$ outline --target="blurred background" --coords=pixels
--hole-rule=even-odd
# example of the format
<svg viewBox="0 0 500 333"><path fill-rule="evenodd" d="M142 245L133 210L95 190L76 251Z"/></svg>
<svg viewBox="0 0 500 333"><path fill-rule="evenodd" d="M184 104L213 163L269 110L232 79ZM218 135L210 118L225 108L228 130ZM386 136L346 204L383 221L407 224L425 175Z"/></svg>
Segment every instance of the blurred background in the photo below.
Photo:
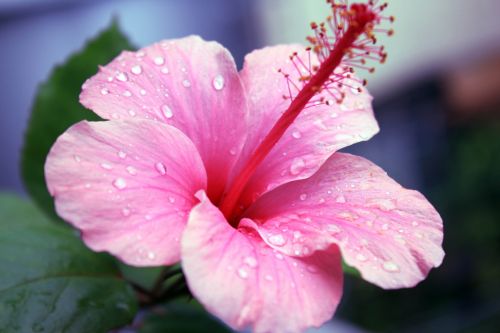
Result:
<svg viewBox="0 0 500 333"><path fill-rule="evenodd" d="M440 268L432 271L429 278L411 290L383 291L358 279L348 278L341 306L331 326L323 327L322 332L500 332L500 9L500 0L388 0L391 14L396 15L395 36L384 41L389 54L388 63L367 77L381 131L374 139L346 150L373 160L404 186L417 189L425 194L442 215L445 222L445 261ZM266 45L304 41L310 22L323 20L328 13L323 0L163 0L0 0L0 97L1 105L0 138L1 142L0 189L24 193L18 167L23 136L37 85L46 79L54 65L62 62L73 52L81 48L85 41L107 26L115 16L133 44L140 47L164 39L197 34L209 40L217 40L229 49L240 67L246 53Z"/></svg>

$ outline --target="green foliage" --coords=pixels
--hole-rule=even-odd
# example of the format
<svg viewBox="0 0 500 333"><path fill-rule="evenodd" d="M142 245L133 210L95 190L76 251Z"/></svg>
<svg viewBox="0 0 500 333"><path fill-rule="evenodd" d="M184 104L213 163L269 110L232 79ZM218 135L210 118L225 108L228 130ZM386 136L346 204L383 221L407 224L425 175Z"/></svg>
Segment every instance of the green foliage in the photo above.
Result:
<svg viewBox="0 0 500 333"><path fill-rule="evenodd" d="M157 308L146 316L138 332L141 333L176 332L189 333L203 333L207 332L214 333L227 333L231 332L228 328L207 314L200 306L196 306L196 303L190 302L189 304L181 303L171 304L167 306Z"/></svg>
<svg viewBox="0 0 500 333"><path fill-rule="evenodd" d="M6 194L0 194L0 332L10 333L21 332L60 332L91 333L106 332L113 328L125 325L133 319L137 306L133 291L121 277L113 261L109 256L95 253L87 249L72 230L62 225L53 223L31 203Z"/></svg>
<svg viewBox="0 0 500 333"><path fill-rule="evenodd" d="M86 46L79 52L74 54L63 64L55 68L46 82L40 85L33 106L31 117L28 125L23 149L21 166L22 170L22 175L26 189L40 207L51 216L56 217L53 206L53 202L46 188L44 176L44 163L50 148L56 139L70 126L82 120L99 120L98 116L83 107L79 102L78 98L84 81L96 73L98 66L108 63L124 49L134 49L119 29L115 21L110 27L88 42Z"/></svg>

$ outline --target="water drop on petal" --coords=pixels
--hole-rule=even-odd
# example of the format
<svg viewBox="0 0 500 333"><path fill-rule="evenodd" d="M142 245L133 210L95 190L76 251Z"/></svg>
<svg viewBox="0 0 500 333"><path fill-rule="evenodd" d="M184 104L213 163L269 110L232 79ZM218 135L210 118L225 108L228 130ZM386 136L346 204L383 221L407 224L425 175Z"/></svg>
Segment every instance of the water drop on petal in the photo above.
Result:
<svg viewBox="0 0 500 333"><path fill-rule="evenodd" d="M165 175L167 170L166 169L165 165L162 163L161 162L157 162L155 165L156 170L162 175Z"/></svg>
<svg viewBox="0 0 500 333"><path fill-rule="evenodd" d="M298 139L302 137L302 135L300 131L293 131L292 133L292 137L296 139Z"/></svg>
<svg viewBox="0 0 500 333"><path fill-rule="evenodd" d="M219 74L213 79L212 84L214 88L214 89L219 91L223 89L225 84L223 76Z"/></svg>
<svg viewBox="0 0 500 333"><path fill-rule="evenodd" d="M136 175L137 173L136 169L132 166L127 166L126 169L128 173L132 175Z"/></svg>
<svg viewBox="0 0 500 333"><path fill-rule="evenodd" d="M395 272L399 271L399 266L395 263L391 261L385 261L382 266L384 270L388 271L389 272Z"/></svg>
<svg viewBox="0 0 500 333"><path fill-rule="evenodd" d="M367 260L367 257L364 255L360 253L361 254L357 254L356 257L357 260L363 262Z"/></svg>
<svg viewBox="0 0 500 333"><path fill-rule="evenodd" d="M162 105L161 109L164 116L168 119L169 119L173 117L173 113L171 109L168 105Z"/></svg>
<svg viewBox="0 0 500 333"><path fill-rule="evenodd" d="M301 172L302 172L305 166L305 161L301 158L294 158L292 161L290 168L290 173L293 175L297 175Z"/></svg>
<svg viewBox="0 0 500 333"><path fill-rule="evenodd" d="M136 75L138 75L142 73L142 67L140 65L136 65L131 68L131 72Z"/></svg>
<svg viewBox="0 0 500 333"><path fill-rule="evenodd" d="M310 265L306 266L307 271L314 274L317 273L318 273L318 267L313 265Z"/></svg>
<svg viewBox="0 0 500 333"><path fill-rule="evenodd" d="M128 81L128 77L126 73L122 72L119 72L116 76L117 80L122 81L120 82L124 82Z"/></svg>
<svg viewBox="0 0 500 333"><path fill-rule="evenodd" d="M103 169L110 170L112 169L112 166L110 164L106 163L101 163L100 165Z"/></svg>
<svg viewBox="0 0 500 333"><path fill-rule="evenodd" d="M162 56L158 56L154 58L154 63L159 66L163 65L165 61L163 57Z"/></svg>
<svg viewBox="0 0 500 333"><path fill-rule="evenodd" d="M254 257L249 256L244 259L244 263L249 266L249 267L254 268L258 266L258 262L257 261Z"/></svg>
<svg viewBox="0 0 500 333"><path fill-rule="evenodd" d="M120 190L125 188L126 186L126 181L122 178L118 178L114 180L113 185L115 187Z"/></svg>
<svg viewBox="0 0 500 333"><path fill-rule="evenodd" d="M277 246L281 246L285 245L286 241L286 240L282 234L276 234L269 237L268 240L271 244Z"/></svg>
<svg viewBox="0 0 500 333"><path fill-rule="evenodd" d="M336 200L337 203L345 203L346 201L345 197L342 195L341 195L337 197Z"/></svg>
<svg viewBox="0 0 500 333"><path fill-rule="evenodd" d="M187 88L191 87L191 84L189 80L186 79L182 81L182 85Z"/></svg>
<svg viewBox="0 0 500 333"><path fill-rule="evenodd" d="M248 272L243 268L239 268L237 272L239 277L243 279L249 278L248 277Z"/></svg>

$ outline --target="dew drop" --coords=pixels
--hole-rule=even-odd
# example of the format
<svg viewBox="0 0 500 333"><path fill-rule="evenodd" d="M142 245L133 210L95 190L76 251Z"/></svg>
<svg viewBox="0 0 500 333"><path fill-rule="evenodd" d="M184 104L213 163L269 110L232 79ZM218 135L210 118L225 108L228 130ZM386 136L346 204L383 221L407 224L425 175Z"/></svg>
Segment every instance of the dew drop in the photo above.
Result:
<svg viewBox="0 0 500 333"><path fill-rule="evenodd" d="M126 169L128 173L132 175L136 175L137 174L137 170L132 166L127 166Z"/></svg>
<svg viewBox="0 0 500 333"><path fill-rule="evenodd" d="M356 259L361 262L363 262L367 260L367 257L364 255L360 253L361 254L357 254L356 257Z"/></svg>
<svg viewBox="0 0 500 333"><path fill-rule="evenodd" d="M130 109L129 111L128 109L128 112L131 117L135 117L136 116L136 112L134 110Z"/></svg>
<svg viewBox="0 0 500 333"><path fill-rule="evenodd" d="M273 281L273 277L271 275L267 274L268 275L264 275L266 276L264 277L266 281Z"/></svg>
<svg viewBox="0 0 500 333"><path fill-rule="evenodd" d="M394 240L399 243L403 245L407 244L406 243L405 239L400 235L398 234L394 236Z"/></svg>
<svg viewBox="0 0 500 333"><path fill-rule="evenodd" d="M393 201L389 199L375 199L368 202L369 206L375 207L383 211L391 211L395 209L396 207Z"/></svg>
<svg viewBox="0 0 500 333"><path fill-rule="evenodd" d="M182 85L187 88L191 87L191 82L188 80L186 79L182 81Z"/></svg>
<svg viewBox="0 0 500 333"><path fill-rule="evenodd" d="M299 198L302 202L303 201L307 199L307 194L303 193L304 194L300 194Z"/></svg>
<svg viewBox="0 0 500 333"><path fill-rule="evenodd" d="M127 154L124 152L123 151L119 151L118 154L119 158L124 159L126 158Z"/></svg>
<svg viewBox="0 0 500 333"><path fill-rule="evenodd" d="M239 277L243 279L247 279L248 277L248 272L243 268L239 268L237 272Z"/></svg>
<svg viewBox="0 0 500 333"><path fill-rule="evenodd" d="M336 200L337 203L344 203L346 202L346 198L342 195L341 195L337 197Z"/></svg>
<svg viewBox="0 0 500 333"><path fill-rule="evenodd" d="M164 74L168 74L169 72L169 71L167 67L163 67L161 70L162 73Z"/></svg>
<svg viewBox="0 0 500 333"><path fill-rule="evenodd" d="M292 161L290 168L290 173L293 175L297 175L301 172L302 172L305 166L305 161L301 158L294 158Z"/></svg>
<svg viewBox="0 0 500 333"><path fill-rule="evenodd" d="M155 165L156 170L162 175L165 175L167 170L166 169L165 165L162 163L161 162L157 162Z"/></svg>
<svg viewBox="0 0 500 333"><path fill-rule="evenodd" d="M412 226L416 227L417 226L420 224L416 221L413 221L412 224Z"/></svg>
<svg viewBox="0 0 500 333"><path fill-rule="evenodd" d="M127 90L123 92L123 96L127 97L131 97L132 95L132 93L128 90Z"/></svg>
<svg viewBox="0 0 500 333"><path fill-rule="evenodd" d="M171 204L175 203L176 199L173 197L169 197L168 199Z"/></svg>
<svg viewBox="0 0 500 333"><path fill-rule="evenodd" d="M101 92L102 95L106 95L109 94L109 90L106 88L102 88L100 92Z"/></svg>
<svg viewBox="0 0 500 333"><path fill-rule="evenodd" d="M299 131L293 131L292 133L292 137L296 139L300 139L302 136L301 132Z"/></svg>
<svg viewBox="0 0 500 333"><path fill-rule="evenodd" d="M165 62L164 58L162 56L158 56L154 58L154 63L159 66L163 65Z"/></svg>
<svg viewBox="0 0 500 333"><path fill-rule="evenodd" d="M381 228L383 229L381 230L388 230L389 229L389 225L387 224L383 224Z"/></svg>
<svg viewBox="0 0 500 333"><path fill-rule="evenodd" d="M281 246L285 245L286 241L286 240L282 234L276 234L269 237L268 240L271 244L277 246Z"/></svg>
<svg viewBox="0 0 500 333"><path fill-rule="evenodd" d="M229 151L230 155L234 155L232 156L236 155L236 149L235 148L231 148Z"/></svg>
<svg viewBox="0 0 500 333"><path fill-rule="evenodd" d="M142 72L142 67L140 65L136 65L131 68L131 72L136 75L140 75Z"/></svg>
<svg viewBox="0 0 500 333"><path fill-rule="evenodd" d="M399 270L399 266L395 263L391 261L385 261L382 266L384 270L388 271L389 272L398 272Z"/></svg>
<svg viewBox="0 0 500 333"><path fill-rule="evenodd" d="M223 76L219 74L220 75L215 76L215 77L212 82L212 84L215 90L219 91L223 89L225 84L225 82Z"/></svg>
<svg viewBox="0 0 500 333"><path fill-rule="evenodd" d="M130 215L131 212L129 208L123 208L122 211L122 215L126 217Z"/></svg>
<svg viewBox="0 0 500 333"><path fill-rule="evenodd" d="M258 262L257 261L254 257L249 256L245 258L244 259L244 263L249 266L249 267L254 268L258 266Z"/></svg>
<svg viewBox="0 0 500 333"><path fill-rule="evenodd" d="M128 81L128 77L126 73L122 72L119 72L116 76L117 80L122 81L120 82L124 82Z"/></svg>
<svg viewBox="0 0 500 333"><path fill-rule="evenodd" d="M308 265L307 267L306 265L306 270L311 273L316 274L314 273L318 273L318 269L317 266L312 265Z"/></svg>
<svg viewBox="0 0 500 333"><path fill-rule="evenodd" d="M333 224L328 224L326 228L328 232L335 234L340 233L341 231L341 230L337 225Z"/></svg>
<svg viewBox="0 0 500 333"><path fill-rule="evenodd" d="M101 163L100 165L103 169L110 170L112 169L112 166L110 164L106 163Z"/></svg>
<svg viewBox="0 0 500 333"><path fill-rule="evenodd" d="M284 258L282 254L280 253L276 253L275 256L278 260L283 260Z"/></svg>
<svg viewBox="0 0 500 333"><path fill-rule="evenodd" d="M126 181L122 178L118 178L114 180L113 185L115 187L120 190L125 188L126 186Z"/></svg>
<svg viewBox="0 0 500 333"><path fill-rule="evenodd" d="M173 117L173 113L171 109L168 105L162 105L161 109L163 114L165 117L165 118L169 119Z"/></svg>
<svg viewBox="0 0 500 333"><path fill-rule="evenodd" d="M81 161L81 160L80 156L76 155L72 156L74 157L75 162L80 163Z"/></svg>
<svg viewBox="0 0 500 333"><path fill-rule="evenodd" d="M140 92L141 95L144 96L147 94L146 90L145 89L141 89Z"/></svg>

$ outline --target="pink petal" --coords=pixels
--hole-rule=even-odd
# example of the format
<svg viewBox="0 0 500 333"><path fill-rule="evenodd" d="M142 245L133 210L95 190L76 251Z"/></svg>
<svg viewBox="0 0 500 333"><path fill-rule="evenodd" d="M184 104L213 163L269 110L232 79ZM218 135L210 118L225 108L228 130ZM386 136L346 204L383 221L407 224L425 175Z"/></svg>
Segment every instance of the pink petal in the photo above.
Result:
<svg viewBox="0 0 500 333"><path fill-rule="evenodd" d="M260 233L269 245L286 254L297 256L308 256L315 250L322 250L334 243L340 247L345 261L360 271L364 279L385 288L412 287L426 277L431 268L441 265L444 254L441 246L443 237L441 218L434 208L419 192L402 188L381 169L372 163L360 157L336 152L315 175L308 179L286 184L260 198L245 215L255 221Z"/></svg>
<svg viewBox="0 0 500 333"><path fill-rule="evenodd" d="M206 188L206 174L201 160L193 144L182 132L171 126L147 120L130 121L82 122L76 124L59 137L49 153L45 167L46 179L50 193L55 197L56 210L61 217L81 230L84 241L91 248L97 251L108 251L130 265L144 266L171 264L180 260L180 238L186 224L188 213L197 200L194 196L197 190Z"/></svg>
<svg viewBox="0 0 500 333"><path fill-rule="evenodd" d="M318 326L330 319L336 308L340 299L342 290L342 274L340 264L340 255L336 245L325 251L320 251L307 258L294 258L285 256L266 245L254 230L249 228L232 229L217 207L213 206L204 193L198 193L201 203L193 208L182 241L182 264L190 289L197 299L211 312L235 329L250 327L256 332L300 332L311 326Z"/></svg>
<svg viewBox="0 0 500 333"><path fill-rule="evenodd" d="M308 108L302 112L257 170L245 194L244 202L282 184L293 180L306 178L313 174L334 152L342 148L361 141L367 140L380 130L372 112L371 102L372 98L364 88L360 94L356 89L345 88L345 99L340 106L325 92L321 94L331 105L324 104ZM250 131L242 158L238 164L239 168L275 123L279 116L290 104L289 100L284 100L283 96L288 94L287 84L282 74L277 72L280 68L298 82L298 73L288 58L296 50L302 55L302 59L308 59L307 53L301 45L281 45L255 51L246 56L244 67L240 74L248 96L250 113ZM317 61L315 55L311 53L311 62Z"/></svg>
<svg viewBox="0 0 500 333"><path fill-rule="evenodd" d="M80 97L81 103L105 119L147 118L167 123L182 130L195 144L205 164L208 176L210 198L217 198L225 185L226 179L244 143L247 125L245 121L247 116L246 103L241 82L233 59L229 52L216 42L207 42L196 36L161 42L142 49L137 52L124 52L109 64L101 68L97 74L85 83Z"/></svg>

